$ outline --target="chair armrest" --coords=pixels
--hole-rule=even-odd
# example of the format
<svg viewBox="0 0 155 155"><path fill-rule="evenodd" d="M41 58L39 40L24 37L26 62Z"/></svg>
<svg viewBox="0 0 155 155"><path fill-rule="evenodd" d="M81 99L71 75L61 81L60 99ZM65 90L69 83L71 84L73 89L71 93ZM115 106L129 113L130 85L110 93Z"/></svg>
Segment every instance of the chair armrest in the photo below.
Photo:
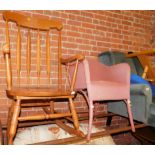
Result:
<svg viewBox="0 0 155 155"><path fill-rule="evenodd" d="M133 104L133 109L135 110L133 110L135 114L136 115L137 115L136 113L142 112L144 114L140 114L140 118L136 120L139 120L144 123L147 124L148 124L148 119L150 116L151 107L152 105L154 106L152 95L152 91L150 87L146 84L131 84L130 91L131 98L131 102L134 102L130 104Z"/></svg>
<svg viewBox="0 0 155 155"><path fill-rule="evenodd" d="M148 51L149 50L138 52L134 52L130 54L128 52L126 55L127 58L135 57L136 56L145 55L154 54L155 53L155 49L150 50Z"/></svg>
<svg viewBox="0 0 155 155"><path fill-rule="evenodd" d="M152 102L152 92L150 87L146 84L131 84L130 87L130 91L131 95L144 95L148 97L151 101L149 102Z"/></svg>
<svg viewBox="0 0 155 155"><path fill-rule="evenodd" d="M131 84L130 88L130 92L131 96L134 95L138 96L142 96L146 97L144 98L146 103L147 103L147 107L151 106L149 105L152 104L152 91L150 87L151 86L149 86L146 84Z"/></svg>
<svg viewBox="0 0 155 155"><path fill-rule="evenodd" d="M2 45L2 49L4 56L6 54L10 54L9 45L5 43L5 44Z"/></svg>
<svg viewBox="0 0 155 155"><path fill-rule="evenodd" d="M155 82L155 79L150 79L146 78L144 79L150 82Z"/></svg>
<svg viewBox="0 0 155 155"><path fill-rule="evenodd" d="M79 60L79 61L84 60L85 56L81 54L77 54L77 55L67 58L61 58L61 63L65 65L65 64L70 63L74 61Z"/></svg>

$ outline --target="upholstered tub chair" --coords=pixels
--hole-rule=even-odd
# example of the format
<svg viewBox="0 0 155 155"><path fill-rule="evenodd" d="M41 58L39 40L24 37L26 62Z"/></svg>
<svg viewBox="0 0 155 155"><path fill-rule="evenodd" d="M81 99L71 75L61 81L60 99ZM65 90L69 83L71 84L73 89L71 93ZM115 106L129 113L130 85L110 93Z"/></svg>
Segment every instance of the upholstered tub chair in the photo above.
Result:
<svg viewBox="0 0 155 155"><path fill-rule="evenodd" d="M129 118L132 131L135 132L135 130L130 104L130 67L127 63L123 63L111 66L108 66L103 64L99 62L97 57L91 57L87 58L79 64L77 74L77 79L75 83L75 91L80 92L84 95L86 99L89 107L89 118L87 140L90 140L91 134L92 133L93 117L94 103L97 101L105 101L109 100L114 101L122 100L122 102L128 113ZM70 75L72 78L73 74L74 64L70 64L69 69ZM86 92L83 90L87 90ZM117 93L118 91L119 89L119 93ZM117 103L116 101L114 104Z"/></svg>
<svg viewBox="0 0 155 155"><path fill-rule="evenodd" d="M132 110L134 120L138 121L150 126L155 127L155 99L152 95L152 91L149 85L143 84L131 84L130 89L131 100ZM104 52L98 55L100 63L101 62L107 65L112 65L124 62L126 62L130 65L131 69L131 73L141 76L143 72L143 69L139 61L136 57L134 58L126 58L124 53L120 52L112 52L106 51L108 52ZM126 108L122 102L121 101L116 104L113 104L111 101L108 105L108 111L119 115L122 116L127 117L128 115Z"/></svg>

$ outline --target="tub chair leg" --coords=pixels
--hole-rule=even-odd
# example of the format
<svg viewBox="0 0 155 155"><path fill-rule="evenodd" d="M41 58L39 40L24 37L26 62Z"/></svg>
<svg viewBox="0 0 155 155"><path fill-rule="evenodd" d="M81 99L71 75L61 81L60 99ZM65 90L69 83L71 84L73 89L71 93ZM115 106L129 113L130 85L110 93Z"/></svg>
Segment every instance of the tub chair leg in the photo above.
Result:
<svg viewBox="0 0 155 155"><path fill-rule="evenodd" d="M91 136L92 129L93 121L93 109L94 111L93 101L90 101L89 104L89 117L88 130L87 141L89 141Z"/></svg>
<svg viewBox="0 0 155 155"><path fill-rule="evenodd" d="M127 103L127 108L130 122L131 126L132 132L135 132L135 128L134 124L133 117L131 109L131 102L128 98L128 100L125 100L126 105Z"/></svg>

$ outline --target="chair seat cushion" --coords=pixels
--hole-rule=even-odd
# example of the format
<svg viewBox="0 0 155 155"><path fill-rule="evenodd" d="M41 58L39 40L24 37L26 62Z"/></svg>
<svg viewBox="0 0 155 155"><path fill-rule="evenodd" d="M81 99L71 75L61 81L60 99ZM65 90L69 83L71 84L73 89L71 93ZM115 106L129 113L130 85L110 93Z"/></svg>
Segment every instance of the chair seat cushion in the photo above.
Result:
<svg viewBox="0 0 155 155"><path fill-rule="evenodd" d="M12 96L16 96L31 97L51 97L66 96L71 96L71 92L63 90L56 90L58 89L54 90L56 89L41 87L43 88L38 87L40 88L35 87L29 88L31 87L23 87L17 88L19 87L15 87L10 90L5 91L7 92L7 95Z"/></svg>
<svg viewBox="0 0 155 155"><path fill-rule="evenodd" d="M129 93L130 91L129 92L130 87L125 84L119 82L103 81L94 81L93 83L92 81L90 85L89 83L89 88L87 88L91 90L88 92L92 93L88 95L93 98L91 99L96 100L116 100L129 99L130 95Z"/></svg>

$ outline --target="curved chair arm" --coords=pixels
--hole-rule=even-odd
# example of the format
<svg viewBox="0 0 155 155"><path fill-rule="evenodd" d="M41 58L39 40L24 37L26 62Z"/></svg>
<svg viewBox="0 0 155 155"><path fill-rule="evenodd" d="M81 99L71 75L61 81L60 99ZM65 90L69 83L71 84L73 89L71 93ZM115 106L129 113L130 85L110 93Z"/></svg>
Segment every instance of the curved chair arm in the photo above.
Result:
<svg viewBox="0 0 155 155"><path fill-rule="evenodd" d="M76 83L77 74L79 62L80 61L84 60L85 56L81 54L79 54L74 56L73 56L65 59L61 58L61 63L65 65L66 65L67 73L69 75L67 75L69 79L70 91L71 89L72 94L75 94L74 88ZM68 71L69 67L68 69L69 66L69 63L75 62L73 61L77 61L76 62L73 68L74 68L74 71L72 73L72 77L71 75L72 79L71 79Z"/></svg>
<svg viewBox="0 0 155 155"><path fill-rule="evenodd" d="M152 92L150 87L146 84L131 84L130 89L131 96L132 95L143 95L147 96L150 100L151 103L152 101Z"/></svg>
<svg viewBox="0 0 155 155"><path fill-rule="evenodd" d="M3 138L2 129L1 120L0 123L0 145L4 144L3 143Z"/></svg>
<svg viewBox="0 0 155 155"><path fill-rule="evenodd" d="M74 61L79 60L79 61L84 60L85 56L81 54L77 54L77 55L67 58L61 58L61 63L65 65L65 64L70 63Z"/></svg>
<svg viewBox="0 0 155 155"><path fill-rule="evenodd" d="M6 54L10 54L9 45L6 43L2 45L2 49L4 56Z"/></svg>
<svg viewBox="0 0 155 155"><path fill-rule="evenodd" d="M155 53L155 49L150 50L148 51L149 50L138 52L134 52L130 54L128 52L126 55L127 58L129 58L142 55L154 54Z"/></svg>

